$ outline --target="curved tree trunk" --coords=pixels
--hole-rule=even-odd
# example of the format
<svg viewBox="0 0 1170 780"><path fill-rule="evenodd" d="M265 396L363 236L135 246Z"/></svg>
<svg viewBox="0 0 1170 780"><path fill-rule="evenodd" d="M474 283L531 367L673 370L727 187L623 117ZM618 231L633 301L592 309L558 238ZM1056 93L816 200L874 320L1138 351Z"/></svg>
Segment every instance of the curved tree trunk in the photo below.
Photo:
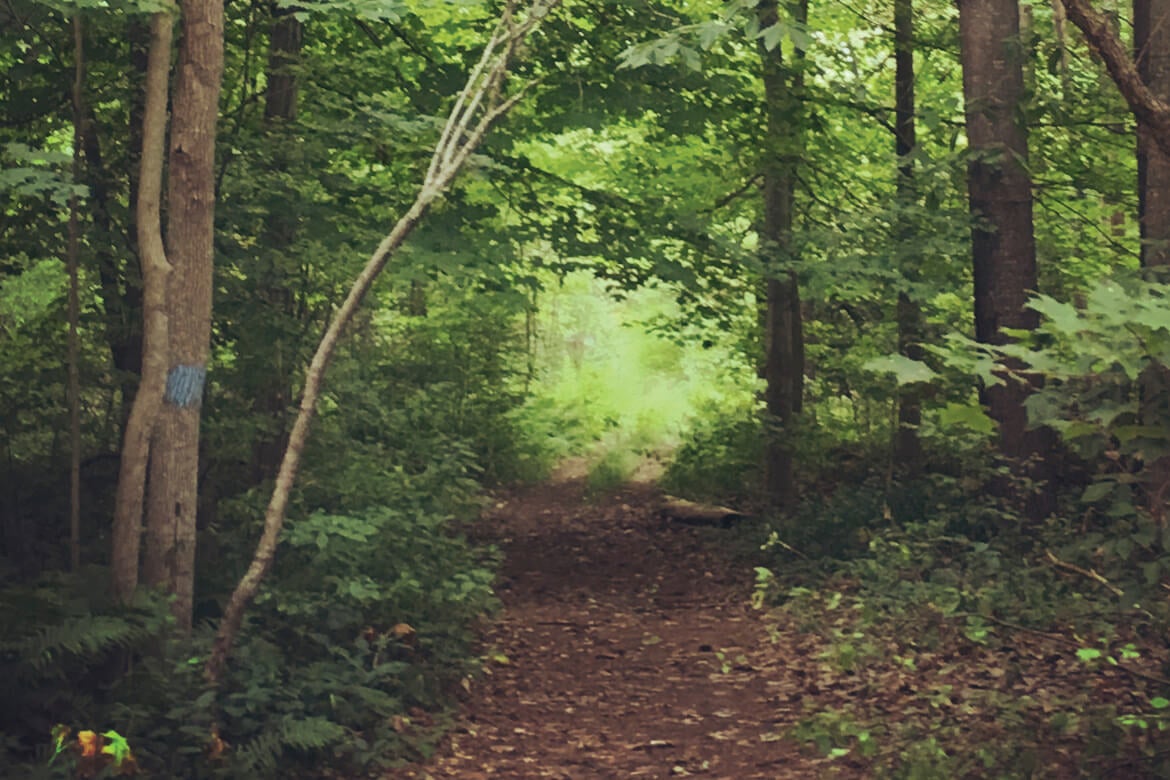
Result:
<svg viewBox="0 0 1170 780"><path fill-rule="evenodd" d="M514 19L514 5L508 4L500 23L457 100L442 132L415 201L371 255L325 332L307 370L302 397L266 512L263 531L250 565L229 599L205 668L206 679L214 686L221 681L229 656L243 622L245 612L273 563L287 508L329 364L344 331L359 310L361 302L390 259L440 196L444 193L491 129L525 95L525 88L504 100L501 96L510 61L531 30L558 4L559 0L534 0L523 20Z"/></svg>
<svg viewBox="0 0 1170 780"><path fill-rule="evenodd" d="M160 13L152 17L143 117L142 152L136 199L136 227L143 274L144 317L142 376L126 425L115 503L111 563L113 593L118 600L129 601L137 587L146 478L153 432L164 394L166 382L168 346L167 288L170 269L161 234L161 197L171 43L173 23L170 14Z"/></svg>

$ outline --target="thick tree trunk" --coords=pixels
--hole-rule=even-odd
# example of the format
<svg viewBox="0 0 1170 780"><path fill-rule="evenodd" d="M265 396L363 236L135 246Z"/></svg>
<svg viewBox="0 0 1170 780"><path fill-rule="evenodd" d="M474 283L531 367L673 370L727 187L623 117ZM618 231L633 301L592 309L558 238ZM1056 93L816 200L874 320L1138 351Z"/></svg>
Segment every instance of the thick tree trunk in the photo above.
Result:
<svg viewBox="0 0 1170 780"><path fill-rule="evenodd" d="M917 199L914 181L914 165L910 157L916 145L913 21L913 0L895 0L894 12L895 30L895 147L898 161L897 199L903 207L909 207ZM909 475L920 473L922 465L922 447L918 432L921 422L921 388L916 385L902 385L898 395L898 426L894 436L894 451L896 464ZM898 294L897 307L898 346L900 354L915 360L922 360L924 356L922 341L924 328L921 308L916 298L904 291ZM904 278L907 282L916 280L918 261L908 253L915 239L911 229L901 225L897 234Z"/></svg>
<svg viewBox="0 0 1170 780"><path fill-rule="evenodd" d="M1023 52L1019 38L1019 11L1017 0L962 0L959 5L964 89L970 157L968 179L970 207L974 223L972 229L976 338L982 343L1001 344L1008 340L1003 329L1034 329L1039 315L1026 307L1029 294L1037 289L1037 272L1033 231L1031 180L1025 165L1028 153L1026 130L1020 122L1024 85ZM999 427L1001 453L1017 467L1019 475L1042 480L1043 470L1024 466L1031 459L1049 457L1050 435L1043 431L1029 431L1024 403L1033 388L1011 380L986 389L983 397ZM1050 511L1050 492L1029 495L1028 514L1035 517Z"/></svg>
<svg viewBox="0 0 1170 780"><path fill-rule="evenodd" d="M143 115L142 156L136 199L136 222L144 288L144 317L142 375L126 425L115 504L112 538L111 570L113 591L116 598L126 602L134 595L138 582L145 487L152 437L166 386L168 343L167 289L170 269L161 234L161 195L171 44L173 21L168 13L157 13L152 18Z"/></svg>
<svg viewBox="0 0 1170 780"><path fill-rule="evenodd" d="M763 220L760 244L766 273L765 356L765 407L768 417L764 463L764 489L770 503L779 507L790 505L795 497L792 444L802 406L804 367L803 328L800 293L792 242L796 173L803 151L803 77L799 68L786 68L780 44L769 50L761 42L760 50L765 97L765 149L763 159ZM776 0L765 0L757 8L762 29L778 23L779 9ZM807 21L808 0L802 0L791 7L797 24Z"/></svg>
<svg viewBox="0 0 1170 780"><path fill-rule="evenodd" d="M1153 267L1170 265L1170 156L1158 147L1147 124L1139 121L1137 132L1138 189L1142 266ZM1133 0L1134 56L1142 81L1159 100L1170 102L1170 0Z"/></svg>
<svg viewBox="0 0 1170 780"><path fill-rule="evenodd" d="M180 630L190 630L193 605L201 405L209 352L211 318L215 192L215 141L223 61L223 0L185 0L182 7L182 41L177 63L170 138L167 249L173 268L169 286L170 358L166 390L151 461L146 554L142 576L149 584L164 587L176 595L172 607Z"/></svg>

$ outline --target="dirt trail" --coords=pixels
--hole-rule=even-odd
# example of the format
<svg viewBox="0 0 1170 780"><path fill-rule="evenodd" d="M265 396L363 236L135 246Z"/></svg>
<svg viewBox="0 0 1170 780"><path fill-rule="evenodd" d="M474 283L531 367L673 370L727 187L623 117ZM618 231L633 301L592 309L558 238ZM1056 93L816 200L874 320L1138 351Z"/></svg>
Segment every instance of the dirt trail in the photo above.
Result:
<svg viewBox="0 0 1170 780"><path fill-rule="evenodd" d="M433 761L394 774L406 778L563 778L567 779L708 777L741 780L821 777L827 765L780 735L804 713L802 699L816 692L816 674L803 636L767 632L761 618L748 607L752 570L742 562L732 563L718 545L719 530L691 527L658 519L655 488L636 484L602 499L586 501L580 479L533 487L501 499L480 524L476 535L499 544L506 556L499 589L505 609L486 641L509 660L475 682L457 725Z"/></svg>

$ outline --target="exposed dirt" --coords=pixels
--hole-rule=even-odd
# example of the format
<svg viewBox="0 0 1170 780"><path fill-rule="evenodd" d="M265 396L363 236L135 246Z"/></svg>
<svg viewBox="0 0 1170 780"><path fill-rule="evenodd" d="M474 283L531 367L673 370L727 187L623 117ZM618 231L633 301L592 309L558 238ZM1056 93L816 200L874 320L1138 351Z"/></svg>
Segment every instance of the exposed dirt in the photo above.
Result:
<svg viewBox="0 0 1170 780"><path fill-rule="evenodd" d="M752 569L742 561L732 562L719 542L720 529L691 527L657 518L658 495L650 484L636 484L595 502L584 499L582 480L571 478L504 496L485 516L476 534L499 545L506 556L499 588L505 611L486 637L488 646L508 660L490 665L488 674L474 682L458 723L432 761L394 774L405 778L564 778L568 779L708 777L741 780L821 777L827 768L825 761L781 736L803 714L803 700L816 694L818 676L806 636L766 630L763 619L749 607Z"/></svg>

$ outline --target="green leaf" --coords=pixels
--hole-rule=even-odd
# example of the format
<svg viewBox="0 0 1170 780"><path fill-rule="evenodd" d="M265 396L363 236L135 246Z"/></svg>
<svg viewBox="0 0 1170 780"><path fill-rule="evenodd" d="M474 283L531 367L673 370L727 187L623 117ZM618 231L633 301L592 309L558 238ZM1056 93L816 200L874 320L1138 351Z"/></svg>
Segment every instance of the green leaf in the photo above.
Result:
<svg viewBox="0 0 1170 780"><path fill-rule="evenodd" d="M939 425L944 428L949 427L965 428L981 434L991 434L995 429L995 423L986 413L981 406L955 403L947 404L939 413Z"/></svg>
<svg viewBox="0 0 1170 780"><path fill-rule="evenodd" d="M1116 482L1111 480L1094 483L1088 486L1082 494L1081 499L1082 503L1093 503L1101 500L1107 497L1113 492L1116 486Z"/></svg>
<svg viewBox="0 0 1170 780"><path fill-rule="evenodd" d="M937 373L922 361L915 360L900 354L891 354L870 359L863 364L864 369L878 373L892 373L900 385L932 381L938 377Z"/></svg>
<svg viewBox="0 0 1170 780"><path fill-rule="evenodd" d="M781 23L777 23L763 29L758 33L757 37L761 39L766 50L771 51L775 49L782 41L786 36L787 30L785 25Z"/></svg>
<svg viewBox="0 0 1170 780"><path fill-rule="evenodd" d="M1076 308L1070 304L1057 301L1049 296L1040 295L1029 301L1028 306L1039 313L1048 320L1049 329L1053 329L1066 337L1074 336L1084 328L1082 318Z"/></svg>

